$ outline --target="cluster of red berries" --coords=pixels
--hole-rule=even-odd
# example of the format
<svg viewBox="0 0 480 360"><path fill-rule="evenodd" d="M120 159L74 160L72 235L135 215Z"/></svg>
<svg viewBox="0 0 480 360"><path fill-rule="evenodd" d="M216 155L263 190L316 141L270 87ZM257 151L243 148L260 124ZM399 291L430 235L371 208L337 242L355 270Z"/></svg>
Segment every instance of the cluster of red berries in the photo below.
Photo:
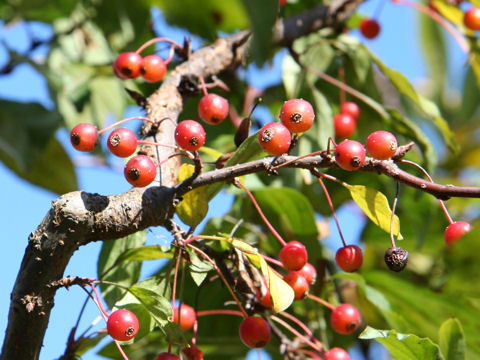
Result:
<svg viewBox="0 0 480 360"><path fill-rule="evenodd" d="M359 28L361 33L364 37L368 39L372 39L376 38L379 34L381 29L380 25L377 20L376 20L372 18L366 18L361 21Z"/></svg>
<svg viewBox="0 0 480 360"><path fill-rule="evenodd" d="M125 52L118 56L113 64L113 70L115 75L122 80L133 79L142 76L145 81L152 82L157 82L162 80L166 73L168 62L163 60L162 58L154 54L143 57L137 52Z"/></svg>
<svg viewBox="0 0 480 360"><path fill-rule="evenodd" d="M464 25L469 29L476 31L480 30L480 8L472 7L466 11L464 15Z"/></svg>
<svg viewBox="0 0 480 360"><path fill-rule="evenodd" d="M302 133L310 129L313 124L315 114L312 106L309 102L302 99L292 99L285 102L282 107L280 113L280 117L281 123L273 122L269 123L262 127L259 133L258 138L259 143L263 150L269 154L277 156L286 153L289 149L291 144L292 134Z"/></svg>
<svg viewBox="0 0 480 360"><path fill-rule="evenodd" d="M335 156L338 166L345 170L349 170L351 171L359 169L364 163L366 156L366 151L363 145L358 141L346 139L335 147ZM372 133L367 137L366 147L369 154L376 159L381 160L387 160L394 156L398 147L397 141L394 135L386 131L380 130Z"/></svg>
<svg viewBox="0 0 480 360"><path fill-rule="evenodd" d="M343 102L340 107L339 114L335 115L333 120L334 124L334 129L336 138L347 138L351 136L356 130L357 122L361 112L359 107L356 103L352 102Z"/></svg>

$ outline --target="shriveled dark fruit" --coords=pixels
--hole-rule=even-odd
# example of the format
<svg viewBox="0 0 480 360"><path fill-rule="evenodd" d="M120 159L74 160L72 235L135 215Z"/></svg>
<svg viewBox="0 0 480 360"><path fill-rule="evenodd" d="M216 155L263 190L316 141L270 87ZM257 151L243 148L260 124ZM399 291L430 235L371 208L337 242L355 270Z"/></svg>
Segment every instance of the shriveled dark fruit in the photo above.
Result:
<svg viewBox="0 0 480 360"><path fill-rule="evenodd" d="M391 271L399 272L403 270L407 264L409 255L408 251L398 247L393 248L389 248L385 253L384 259L386 264Z"/></svg>

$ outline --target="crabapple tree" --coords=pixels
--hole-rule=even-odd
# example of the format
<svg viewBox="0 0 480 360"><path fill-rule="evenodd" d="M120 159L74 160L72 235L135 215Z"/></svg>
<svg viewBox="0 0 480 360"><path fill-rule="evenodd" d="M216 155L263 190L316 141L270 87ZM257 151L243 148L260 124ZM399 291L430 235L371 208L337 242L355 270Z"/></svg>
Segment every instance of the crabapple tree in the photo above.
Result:
<svg viewBox="0 0 480 360"><path fill-rule="evenodd" d="M53 37L39 40L32 34L30 50L22 54L9 50L10 61L0 69L2 77L27 63L44 77L54 106L48 110L37 104L0 100L0 160L17 175L35 185L60 194L52 204L45 204L45 218L30 234L13 289L1 359L39 359L56 294L72 286L83 288L86 298L97 306L101 327L83 330L72 324L70 333L58 341L59 359L76 359L89 350L110 359L243 359L249 350L262 348L273 359L350 359L349 351L360 348L355 357L367 357L374 341L382 343L394 358L444 359L455 360L480 358L480 339L478 335L480 289L473 282L480 274L477 219L480 210L479 163L480 46L476 31L480 29L479 1L431 0L427 3L404 0L378 1L374 11L363 11L363 0L335 0L325 3L313 0L97 1L75 1L1 2L0 13L5 24L41 22L52 27ZM370 49L380 39L398 31L382 14L402 7L417 15L416 40L424 56L428 77L424 86L417 86ZM111 195L84 192L77 185L74 162L79 155L113 167L113 162L124 161L117 179L132 187L127 192ZM76 249L96 241L103 242L95 278L64 272ZM277 61L277 80L257 89L249 73L255 65L265 75ZM207 217L208 207L217 198L232 199L232 205L222 218ZM146 239L148 229L161 226L169 233L168 246ZM186 37L176 41L165 36L159 23L171 25ZM156 261L159 269L148 277L139 277L144 261ZM66 129L71 136L65 143L56 137L57 129ZM43 61L33 55L39 45L48 49ZM139 114L126 118L127 105ZM465 67L453 66L460 56ZM104 338L110 341L92 350ZM353 222L362 229L352 232Z"/></svg>

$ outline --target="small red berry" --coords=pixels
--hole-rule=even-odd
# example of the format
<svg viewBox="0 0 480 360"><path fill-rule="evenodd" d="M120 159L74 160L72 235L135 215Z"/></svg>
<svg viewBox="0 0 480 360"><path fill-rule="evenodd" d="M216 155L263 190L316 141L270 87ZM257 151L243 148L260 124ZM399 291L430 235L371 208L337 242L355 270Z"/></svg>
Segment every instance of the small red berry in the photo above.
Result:
<svg viewBox="0 0 480 360"><path fill-rule="evenodd" d="M175 139L178 146L186 150L191 151L195 151L204 145L206 138L206 134L204 129L201 124L193 120L184 120L178 124L175 130Z"/></svg>
<svg viewBox="0 0 480 360"><path fill-rule="evenodd" d="M471 230L471 226L469 223L462 221L456 221L447 226L447 227L444 234L446 245L450 245L455 242L462 238L463 236Z"/></svg>
<svg viewBox="0 0 480 360"><path fill-rule="evenodd" d="M373 39L377 37L380 32L380 26L378 22L376 20L372 19L363 19L360 24L360 31L364 37L368 38L369 39Z"/></svg>
<svg viewBox="0 0 480 360"><path fill-rule="evenodd" d="M280 115L280 119L282 122L288 129L292 133L301 133L306 131L312 127L315 116L315 114L312 106L309 102L302 99L291 99L284 103L281 109Z"/></svg>
<svg viewBox="0 0 480 360"><path fill-rule="evenodd" d="M149 55L144 57L140 68L140 74L142 75L143 79L149 82L158 82L162 80L166 73L167 69L166 65L163 59L156 55Z"/></svg>
<svg viewBox="0 0 480 360"><path fill-rule="evenodd" d="M376 131L370 134L367 139L366 146L368 153L373 157L379 160L385 160L389 159L394 156L397 150L398 146L397 140L395 136L389 132L381 130L380 131Z"/></svg>
<svg viewBox="0 0 480 360"><path fill-rule="evenodd" d="M134 153L137 148L137 138L134 132L126 128L120 128L111 132L109 136L107 141L107 145L110 151L115 155L121 157L128 157Z"/></svg>
<svg viewBox="0 0 480 360"><path fill-rule="evenodd" d="M360 168L363 164L365 160L366 154L365 150L362 144L354 140L350 140L346 139L336 146L335 152L335 156L337 163L342 169L347 170L356 170Z"/></svg>
<svg viewBox="0 0 480 360"><path fill-rule="evenodd" d="M472 7L465 12L464 17L464 25L468 28L472 30L480 30L480 8Z"/></svg>
<svg viewBox="0 0 480 360"><path fill-rule="evenodd" d="M267 124L263 126L259 133L258 140L260 145L264 151L271 155L281 155L285 153L289 150L291 142L291 133L284 125L280 123L273 122Z"/></svg>
<svg viewBox="0 0 480 360"><path fill-rule="evenodd" d="M349 246L342 247L337 250L335 258L336 263L343 271L348 272L353 272L361 268L363 261L363 254L361 248L355 245L347 245Z"/></svg>
<svg viewBox="0 0 480 360"><path fill-rule="evenodd" d="M157 355L154 360L180 360L182 359L178 356L171 353L164 352Z"/></svg>
<svg viewBox="0 0 480 360"><path fill-rule="evenodd" d="M331 349L325 354L324 360L349 360L351 359L348 353L343 349L336 347L335 347Z"/></svg>
<svg viewBox="0 0 480 360"><path fill-rule="evenodd" d="M208 94L202 97L198 105L198 111L200 118L211 125L215 125L220 123L228 116L229 110L229 105L228 101L224 98L218 95L214 94Z"/></svg>
<svg viewBox="0 0 480 360"><path fill-rule="evenodd" d="M344 102L340 107L340 113L347 114L353 117L356 122L359 118L361 113L360 107L354 102Z"/></svg>
<svg viewBox="0 0 480 360"><path fill-rule="evenodd" d="M125 52L118 56L113 64L113 68L114 72L119 78L124 79L132 79L138 77L140 74L140 69L143 61L142 56L134 52Z"/></svg>
<svg viewBox="0 0 480 360"><path fill-rule="evenodd" d="M308 254L305 246L301 243L297 241L289 241L281 250L279 256L283 266L289 270L300 270L307 262L308 258Z"/></svg>
<svg viewBox="0 0 480 360"><path fill-rule="evenodd" d="M180 326L183 331L189 330L189 329L193 328L194 325L196 320L196 313L194 309L188 305L184 304L183 304L181 305L180 306ZM174 308L173 313L173 321L178 324L179 323L178 314L178 308Z"/></svg>
<svg viewBox="0 0 480 360"><path fill-rule="evenodd" d="M361 321L361 317L357 309L353 305L347 304L341 304L334 309L331 315L330 321L332 326L335 331L341 334L350 334L356 331L360 325Z"/></svg>
<svg viewBox="0 0 480 360"><path fill-rule="evenodd" d="M287 2L287 0L279 0L279 5L282 6L286 4Z"/></svg>
<svg viewBox="0 0 480 360"><path fill-rule="evenodd" d="M95 147L97 143L98 137L98 131L97 127L91 124L87 123L81 123L76 126L72 129L70 134L70 138L72 145L76 150L84 152L91 152Z"/></svg>
<svg viewBox="0 0 480 360"><path fill-rule="evenodd" d="M315 282L317 274L315 267L311 264L310 263L306 263L300 270L294 271L290 271L297 273L305 278L309 284L309 285L313 285Z"/></svg>
<svg viewBox="0 0 480 360"><path fill-rule="evenodd" d="M132 312L126 309L121 309L113 312L109 317L107 323L107 330L110 336L114 339L118 341L127 341L133 339L137 333L139 329L139 323L136 315Z"/></svg>
<svg viewBox="0 0 480 360"><path fill-rule="evenodd" d="M309 284L307 280L297 272L293 271L292 271L283 277L284 281L289 284L292 289L293 289L295 296L295 300L302 300L306 295L309 289Z"/></svg>
<svg viewBox="0 0 480 360"><path fill-rule="evenodd" d="M257 316L252 316L243 320L240 326L239 330L239 334L242 341L245 345L251 348L260 348L266 346L270 340L271 332L270 327L268 323L264 318Z"/></svg>
<svg viewBox="0 0 480 360"><path fill-rule="evenodd" d="M335 136L338 138L346 138L351 136L355 132L356 128L356 121L350 114L341 113L334 116L334 124Z"/></svg>
<svg viewBox="0 0 480 360"><path fill-rule="evenodd" d="M194 345L190 345L192 346L183 349L182 352L184 353L188 360L203 360L203 352Z"/></svg>
<svg viewBox="0 0 480 360"><path fill-rule="evenodd" d="M124 170L124 175L128 182L132 185L136 187L144 187L152 183L156 176L156 167L152 160L148 156L142 155L138 155L131 158L127 163Z"/></svg>

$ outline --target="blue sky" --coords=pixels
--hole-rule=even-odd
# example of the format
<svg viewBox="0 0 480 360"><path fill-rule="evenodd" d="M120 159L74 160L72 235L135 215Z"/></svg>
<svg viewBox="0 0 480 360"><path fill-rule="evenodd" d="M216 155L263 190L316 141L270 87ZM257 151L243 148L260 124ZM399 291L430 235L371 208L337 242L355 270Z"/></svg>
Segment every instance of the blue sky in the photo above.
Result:
<svg viewBox="0 0 480 360"><path fill-rule="evenodd" d="M2 213L1 222L4 242L6 246L0 255L0 261L4 267L3 285L0 291L0 333L3 333L6 327L10 293L14 283L27 242L27 237L36 227L45 215L56 195L30 184L19 178L0 163L0 187ZM400 7L387 3L381 15L382 32L377 39L365 42L387 65L403 73L414 82L425 76L425 69L422 63L420 49L416 40L416 28L414 22L416 16L411 9ZM55 303L41 356L42 360L57 358L61 355L68 333L75 322L85 294L76 286L67 291L63 288L57 292ZM19 66L10 74L0 76L0 98L27 102L36 101L48 107L52 106L51 100L47 97L44 80L27 66ZM105 194L121 193L129 188L120 171L106 168L80 167L77 170L80 190ZM79 249L71 260L64 275L96 277L96 263L101 243L93 243ZM0 38L13 48L21 52L26 48L28 39L24 30L20 24L6 28L0 23ZM223 195L210 205L210 216L220 216L227 210L229 203ZM150 233L148 242L169 241L169 235L162 230L155 228ZM265 85L265 72L251 69L246 77L253 82L260 81L257 86ZM99 313L90 303L80 328L85 328ZM453 43L454 63L461 67L466 58ZM42 24L34 24L34 32L41 37L48 37L50 29ZM369 2L360 9L364 13L373 15L377 2ZM346 222L354 221L352 212L339 210ZM156 264L148 263L143 271L144 275L156 269ZM334 244L340 243L333 226L332 235L328 241ZM6 53L0 43L0 66L5 61ZM278 66L268 72L270 80L278 76ZM41 48L33 55L40 58L45 55L46 48ZM181 41L183 35L173 31L169 36ZM99 358L93 352L83 358L90 360ZM359 223L356 229L351 230L351 237L358 236ZM68 139L68 133L59 133L60 139ZM160 22L158 26L166 26Z"/></svg>

